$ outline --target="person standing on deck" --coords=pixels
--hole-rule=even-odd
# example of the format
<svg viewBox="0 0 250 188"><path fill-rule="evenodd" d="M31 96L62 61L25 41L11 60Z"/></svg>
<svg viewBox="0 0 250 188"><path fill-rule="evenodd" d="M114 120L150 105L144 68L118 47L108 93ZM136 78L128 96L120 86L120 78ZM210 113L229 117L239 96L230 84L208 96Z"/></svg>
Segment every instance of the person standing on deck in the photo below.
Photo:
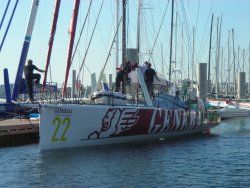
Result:
<svg viewBox="0 0 250 188"><path fill-rule="evenodd" d="M155 76L157 80L159 80L154 69L152 68L151 67L151 63L148 63L148 67L145 72L144 77L145 81L150 97L154 98L154 94L153 87L154 78Z"/></svg>
<svg viewBox="0 0 250 188"><path fill-rule="evenodd" d="M145 63L141 66L141 70L144 77L145 73L145 72L148 68L148 64L149 64L146 60Z"/></svg>
<svg viewBox="0 0 250 188"><path fill-rule="evenodd" d="M31 102L34 100L33 95L33 80L35 80L35 84L37 84L37 86L40 82L41 76L40 74L34 74L33 71L36 70L40 72L44 73L45 71L38 68L34 65L33 66L33 61L29 59L27 62L27 65L25 65L24 70L25 80L26 78L27 84L29 97Z"/></svg>
<svg viewBox="0 0 250 188"><path fill-rule="evenodd" d="M115 92L119 92L120 91L121 83L124 84L125 84L125 72L123 68L123 67L119 69L116 76L116 87Z"/></svg>

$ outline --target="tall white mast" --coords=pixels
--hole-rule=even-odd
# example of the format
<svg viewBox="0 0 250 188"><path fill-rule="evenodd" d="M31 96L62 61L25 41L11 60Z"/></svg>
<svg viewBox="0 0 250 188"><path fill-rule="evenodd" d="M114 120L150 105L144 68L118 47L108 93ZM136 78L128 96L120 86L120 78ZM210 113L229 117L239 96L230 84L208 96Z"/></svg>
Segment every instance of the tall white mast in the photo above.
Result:
<svg viewBox="0 0 250 188"><path fill-rule="evenodd" d="M242 56L243 60L243 64L242 71L245 72L245 49L243 49L243 58Z"/></svg>
<svg viewBox="0 0 250 188"><path fill-rule="evenodd" d="M181 53L181 62L180 60L181 66L180 64L181 70L181 81L183 77L183 73L184 59L184 38L183 25L185 24L182 24L182 33L181 34L182 38Z"/></svg>
<svg viewBox="0 0 250 188"><path fill-rule="evenodd" d="M140 26L141 12L142 0L138 0L138 12L137 27L137 45L138 59L138 63L140 63L140 57L139 59L140 49Z"/></svg>
<svg viewBox="0 0 250 188"><path fill-rule="evenodd" d="M228 42L228 66L227 70L228 72L227 79L226 94L227 96L229 94L229 90L230 86L229 88L230 84L230 31L229 29Z"/></svg>
<svg viewBox="0 0 250 188"><path fill-rule="evenodd" d="M234 94L237 90L236 89L236 66L235 57L236 59L235 54L234 39L234 29L232 29L232 35L233 49L233 78L234 90Z"/></svg>
<svg viewBox="0 0 250 188"><path fill-rule="evenodd" d="M222 18L221 16L221 21L219 18L218 16L217 21L217 52L216 57L215 76L215 91L217 96L219 91L218 85L219 87L219 69L220 53L220 46L221 30L221 26Z"/></svg>
<svg viewBox="0 0 250 188"><path fill-rule="evenodd" d="M221 86L222 88L223 79L224 73L223 75L224 67L224 49L225 48L221 47L220 60L220 64L221 64L219 72L220 72L220 80Z"/></svg>
<svg viewBox="0 0 250 188"><path fill-rule="evenodd" d="M194 73L194 55L195 41L195 27L193 27L193 42L192 57L192 61L191 76L191 85L193 88L193 81L194 77L193 79Z"/></svg>
<svg viewBox="0 0 250 188"><path fill-rule="evenodd" d="M161 43L161 61L162 67L161 72L164 77L165 77L164 72L164 65L163 52L163 46Z"/></svg>
<svg viewBox="0 0 250 188"><path fill-rule="evenodd" d="M219 57L218 52L219 54L218 46L219 36L218 38L219 34L218 35L219 31L219 17L217 17L217 23L216 32L217 30L216 37L216 48L215 63L215 88L216 98L218 95L218 55Z"/></svg>
<svg viewBox="0 0 250 188"><path fill-rule="evenodd" d="M238 74L240 71L240 66L239 68L240 62L240 46L238 45L237 57L237 61L238 65L236 71ZM237 78L237 75L236 76Z"/></svg>
<svg viewBox="0 0 250 188"><path fill-rule="evenodd" d="M223 55L221 54L220 49L221 51L221 34L222 20L222 16L221 14L219 29L219 39L218 43L219 41L218 46L218 51L219 49L218 54L218 70L219 72L220 59L221 61L221 67L222 69ZM222 58L220 56L222 55ZM223 49L222 52L223 54ZM218 91L219 93L219 88ZM219 86L219 83L218 84Z"/></svg>
<svg viewBox="0 0 250 188"><path fill-rule="evenodd" d="M208 78L207 78L209 86L208 84L208 92L210 95L211 91L211 80L210 76L211 74L210 75L211 69L210 67L211 63L211 48L212 42L213 26L213 22L214 14L212 14L211 24L210 29L210 37L209 46L209 50L208 65Z"/></svg>

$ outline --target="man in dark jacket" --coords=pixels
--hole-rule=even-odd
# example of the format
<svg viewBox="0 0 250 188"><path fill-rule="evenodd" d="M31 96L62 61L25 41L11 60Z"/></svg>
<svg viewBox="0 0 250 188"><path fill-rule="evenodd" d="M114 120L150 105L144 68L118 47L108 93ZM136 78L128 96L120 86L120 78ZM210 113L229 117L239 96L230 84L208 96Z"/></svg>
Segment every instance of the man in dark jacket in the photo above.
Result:
<svg viewBox="0 0 250 188"><path fill-rule="evenodd" d="M154 69L150 67L152 66L150 65L152 64L148 63L148 67L145 72L144 77L147 88L150 95L150 97L154 97L153 85L154 79L154 75L158 81L159 80Z"/></svg>
<svg viewBox="0 0 250 188"><path fill-rule="evenodd" d="M122 68L117 72L116 79L116 87L115 92L119 92L120 91L121 83L124 84L125 84L125 72L123 68Z"/></svg>
<svg viewBox="0 0 250 188"><path fill-rule="evenodd" d="M33 62L32 60L28 60L27 64L24 68L24 72L25 78L27 82L28 92L30 100L31 101L33 101L34 100L33 95L33 80L35 80L35 84L37 84L38 85L40 81L41 77L41 75L39 74L34 74L33 71L36 70L40 72L45 72L45 71L38 68L34 65L33 66Z"/></svg>

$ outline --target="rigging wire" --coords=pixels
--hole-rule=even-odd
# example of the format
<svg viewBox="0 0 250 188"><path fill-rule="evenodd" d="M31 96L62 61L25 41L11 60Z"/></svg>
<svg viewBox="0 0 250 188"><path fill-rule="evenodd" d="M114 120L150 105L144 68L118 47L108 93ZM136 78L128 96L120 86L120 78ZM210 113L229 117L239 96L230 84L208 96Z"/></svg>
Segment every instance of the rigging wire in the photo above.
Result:
<svg viewBox="0 0 250 188"><path fill-rule="evenodd" d="M10 26L15 12L16 8L18 4L19 0L16 0L16 2L13 9L10 19L4 34L0 47L0 51L1 51L6 37Z"/></svg>
<svg viewBox="0 0 250 188"><path fill-rule="evenodd" d="M108 42L105 42L103 35L101 31L100 27L98 27L98 31L100 35L101 40L102 40L103 45L106 51L107 51L107 48L106 43ZM111 20L114 20L114 14L112 10L113 7L112 6L111 0L110 1L110 5L111 11L109 11L113 14L111 15L113 19ZM107 32L110 33L111 33L114 26L114 21L113 21L110 27L110 31Z"/></svg>
<svg viewBox="0 0 250 188"><path fill-rule="evenodd" d="M197 14L195 27L197 28L197 25L199 16L200 4L200 0L199 0L198 7L198 9Z"/></svg>
<svg viewBox="0 0 250 188"><path fill-rule="evenodd" d="M191 43L190 30L188 25L186 13L184 5L183 0L181 2L181 6L183 11L184 17L184 25L187 31L186 33L187 39L188 40L187 43L188 47L188 51L190 51L191 47ZM188 76L189 74L189 70L190 58L191 58L189 55L188 62Z"/></svg>
<svg viewBox="0 0 250 188"><path fill-rule="evenodd" d="M116 39L117 34L119 29L119 27L123 18L123 17L122 15L119 21L118 26L116 30L115 34L113 38L113 40L111 44L111 46L109 50L108 54L103 67L101 71L99 76L98 83L101 81L101 78L104 73L104 71L106 67L110 54L114 43Z"/></svg>
<svg viewBox="0 0 250 188"><path fill-rule="evenodd" d="M85 61L89 48L93 38L93 34L94 35L98 20L99 20L99 17L103 6L104 0L103 0L98 14L94 27L93 31L91 35L91 37L88 44L84 57L81 65L80 68L79 72L77 76L77 81L79 79L80 73L82 69L84 64L85 64Z"/></svg>
<svg viewBox="0 0 250 188"><path fill-rule="evenodd" d="M198 53L198 56L196 57L200 57L201 50L202 51L203 51L205 47L205 45L207 42L208 38L206 38L206 40L204 44L204 47L203 44L203 43L205 35L209 21L209 19L212 13L213 3L214 5L214 0L213 0L211 5L210 8L209 14L207 20L204 32L203 33L203 34L200 46ZM202 49L202 45L203 47Z"/></svg>
<svg viewBox="0 0 250 188"><path fill-rule="evenodd" d="M90 75L92 74L90 70L86 64L84 64L85 69L86 68ZM78 55L81 59L83 62L83 58L80 53L78 49L77 52Z"/></svg>
<svg viewBox="0 0 250 188"><path fill-rule="evenodd" d="M7 12L9 7L9 5L11 1L12 0L8 0L8 2L5 9L4 13L1 20L0 26L0 30L1 30L2 26L3 23Z"/></svg>
<svg viewBox="0 0 250 188"><path fill-rule="evenodd" d="M90 12L90 10L92 3L93 0L90 0L90 2L87 13L85 17L85 19L81 29L80 34L77 41L73 54L71 59L71 63L70 63L71 65L74 59L75 55L75 54L79 44L83 31L84 28L88 17Z"/></svg>
<svg viewBox="0 0 250 188"><path fill-rule="evenodd" d="M187 38L189 42L188 45L189 43L189 48L191 48L191 42L190 31L188 23L185 9L184 5L183 0L181 2L181 6L183 11L184 17L184 24L186 28L187 32L186 31Z"/></svg>
<svg viewBox="0 0 250 188"><path fill-rule="evenodd" d="M168 10L169 0L168 1L168 2L165 9L162 20L161 19L161 24L160 25L155 39L154 42L153 46L149 55L149 58L148 60L149 62L152 55L154 48L158 38L162 25L166 14L167 8ZM155 68L156 68L154 61L153 63Z"/></svg>

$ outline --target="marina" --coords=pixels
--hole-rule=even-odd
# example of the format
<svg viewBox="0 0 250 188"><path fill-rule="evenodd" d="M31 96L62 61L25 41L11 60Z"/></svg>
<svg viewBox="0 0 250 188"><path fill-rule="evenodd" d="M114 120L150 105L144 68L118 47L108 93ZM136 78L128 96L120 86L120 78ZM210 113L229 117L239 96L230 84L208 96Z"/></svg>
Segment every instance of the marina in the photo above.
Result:
<svg viewBox="0 0 250 188"><path fill-rule="evenodd" d="M19 187L79 187L197 187L250 187L250 151L248 147L250 138L250 44L247 29L250 29L244 14L249 14L247 7L250 3L246 1L238 4L234 1L218 0L201 1L197 0L184 1L170 0L163 1L143 0L118 0L106 1L56 0L47 2L40 0L18 1L4 0L0 12L0 71L4 74L0 74L0 153L2 164L0 168L0 186ZM12 33L17 30L22 32Z"/></svg>

